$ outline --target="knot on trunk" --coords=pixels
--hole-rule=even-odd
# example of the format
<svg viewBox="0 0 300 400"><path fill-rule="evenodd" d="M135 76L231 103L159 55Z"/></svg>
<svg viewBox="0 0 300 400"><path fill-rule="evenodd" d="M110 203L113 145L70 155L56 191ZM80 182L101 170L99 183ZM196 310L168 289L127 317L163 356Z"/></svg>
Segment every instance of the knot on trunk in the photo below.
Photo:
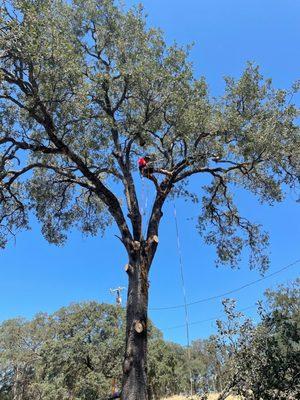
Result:
<svg viewBox="0 0 300 400"><path fill-rule="evenodd" d="M157 244L159 243L159 239L157 235L153 235L149 237L148 242L150 245L153 244Z"/></svg>
<svg viewBox="0 0 300 400"><path fill-rule="evenodd" d="M133 357L131 356L127 357L126 357L124 361L123 368L124 373L127 374L129 373L132 367L133 363Z"/></svg>
<svg viewBox="0 0 300 400"><path fill-rule="evenodd" d="M133 269L134 269L132 265L130 264L126 264L124 268L125 270L125 272L129 273L127 274L131 274L133 273Z"/></svg>
<svg viewBox="0 0 300 400"><path fill-rule="evenodd" d="M145 331L146 327L146 323L145 322L140 320L136 320L135 322L134 320L134 330L139 334L140 334Z"/></svg>

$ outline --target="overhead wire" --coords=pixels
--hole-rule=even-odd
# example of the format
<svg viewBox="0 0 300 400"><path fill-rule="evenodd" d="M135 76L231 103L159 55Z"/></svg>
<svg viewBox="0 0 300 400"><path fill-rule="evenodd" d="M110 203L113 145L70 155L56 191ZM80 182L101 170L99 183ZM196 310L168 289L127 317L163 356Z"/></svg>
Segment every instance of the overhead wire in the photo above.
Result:
<svg viewBox="0 0 300 400"><path fill-rule="evenodd" d="M213 317L211 317L201 320L189 322L189 326L196 325L211 321L215 321L224 317L221 314L220 315ZM246 311L250 309L257 308L258 304L258 300L254 305L247 306L243 308L237 310L237 312L242 312ZM176 329L183 328L187 325L183 324L179 324L181 325L177 325L169 327L162 328L162 330L171 330Z"/></svg>
<svg viewBox="0 0 300 400"><path fill-rule="evenodd" d="M174 215L176 232L177 240L177 248L179 259L181 280L183 293L184 303L178 305L162 307L153 307L148 309L152 311L168 310L175 309L184 308L185 312L185 324L164 328L166 330L181 328L186 327L187 346L189 350L190 344L189 326L216 320L222 316L213 317L206 319L198 321L189 322L188 307L193 305L215 300L242 290L258 283L276 275L300 263L300 258L291 263L273 272L255 280L249 282L241 286L231 290L224 292L220 294L196 300L192 302L187 303L186 291L185 286L183 270L183 261L180 243L179 231L176 208L174 202ZM148 195L149 197L148 187L145 188L145 183L142 176L142 202L143 204L141 212L144 217L146 217L147 210L148 206ZM256 307L256 305L252 305L244 308L240 310L241 312Z"/></svg>
<svg viewBox="0 0 300 400"><path fill-rule="evenodd" d="M214 317L210 317L205 319L191 322L189 322L189 326L196 325L211 321L215 321L224 317L221 314L219 315ZM257 308L258 304L258 300L257 303L253 305L248 306L237 310L237 312L242 312L246 311L250 309ZM185 326L185 324L179 324L181 325L177 325L169 327L161 328L163 330L171 330L175 329L184 328Z"/></svg>
<svg viewBox="0 0 300 400"><path fill-rule="evenodd" d="M215 321L223 317L223 315L217 315L219 316L211 317L206 319L195 321L189 323L189 326L201 324L206 322ZM167 330L171 330L175 329L184 328L185 326L185 324L180 324L182 325L177 325L169 327L163 328L162 329L163 331ZM243 312L248 310L257 307L256 303L255 305L248 306L244 308L237 310L239 312Z"/></svg>
<svg viewBox="0 0 300 400"><path fill-rule="evenodd" d="M212 296L204 298L187 303L170 306L162 307L155 307L149 308L149 310L154 311L168 310L188 307L193 305L202 303L210 301L221 298L225 296L230 295L237 292L256 284L267 279L276 275L294 266L299 263L300 263L300 259L298 259L293 262L273 272L262 277L247 283L241 286L231 290Z"/></svg>

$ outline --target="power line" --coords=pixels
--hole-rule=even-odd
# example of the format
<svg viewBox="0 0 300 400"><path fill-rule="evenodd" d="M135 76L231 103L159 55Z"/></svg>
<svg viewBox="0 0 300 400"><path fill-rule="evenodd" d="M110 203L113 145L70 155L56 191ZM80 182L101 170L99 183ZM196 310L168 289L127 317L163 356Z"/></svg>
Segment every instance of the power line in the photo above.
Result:
<svg viewBox="0 0 300 400"><path fill-rule="evenodd" d="M197 321L190 322L188 326L200 324L211 321L214 321L223 317L223 315L218 315L220 316L217 316L201 320ZM163 331L168 330L170 330L182 328L186 326L186 324L181 324L183 325L178 325L170 327L164 328L162 328ZM257 307L256 303L255 305L252 305L236 311L241 312Z"/></svg>
<svg viewBox="0 0 300 400"><path fill-rule="evenodd" d="M118 287L114 289L110 289L110 293L116 297L116 304L117 306L121 306L122 304L122 299L121 292L126 288L124 287Z"/></svg>
<svg viewBox="0 0 300 400"><path fill-rule="evenodd" d="M167 310L183 308L193 305L206 302L224 297L225 296L235 293L260 282L278 274L294 266L300 262L300 259L298 259L293 262L269 274L250 282L243 285L239 287L223 293L213 296L205 298L200 299L189 303L176 305L173 306L161 307L150 308L151 311L156 311Z"/></svg>

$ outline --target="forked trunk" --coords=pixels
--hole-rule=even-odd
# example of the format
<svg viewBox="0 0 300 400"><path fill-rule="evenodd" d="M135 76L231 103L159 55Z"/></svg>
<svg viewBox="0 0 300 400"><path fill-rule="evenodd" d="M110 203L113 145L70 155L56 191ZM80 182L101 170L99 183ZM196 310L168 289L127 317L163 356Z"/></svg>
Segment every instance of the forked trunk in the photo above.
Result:
<svg viewBox="0 0 300 400"><path fill-rule="evenodd" d="M126 325L126 347L123 367L122 400L148 400L147 391L147 319L148 297L148 262L147 257L143 256L143 252L140 248L131 259L127 267L127 271L129 279L127 304Z"/></svg>

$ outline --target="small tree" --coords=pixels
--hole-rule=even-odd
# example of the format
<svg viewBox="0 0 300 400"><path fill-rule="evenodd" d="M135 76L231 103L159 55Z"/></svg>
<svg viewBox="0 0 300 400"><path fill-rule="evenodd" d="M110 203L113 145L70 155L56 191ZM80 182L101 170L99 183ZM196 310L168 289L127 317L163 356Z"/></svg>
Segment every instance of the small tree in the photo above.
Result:
<svg viewBox="0 0 300 400"><path fill-rule="evenodd" d="M195 377L194 382L194 389L196 393L201 393L206 394L209 392L222 392L223 388L223 384L227 381L225 380L226 372L224 368L223 357L224 359L222 352L223 348L220 348L219 344L215 336L211 336L207 339L203 340L199 339L191 343L191 364L189 367L192 372L192 376Z"/></svg>
<svg viewBox="0 0 300 400"><path fill-rule="evenodd" d="M221 400L227 398L230 393L236 393L250 400L292 400L298 398L300 391L299 379L300 367L300 350L299 346L300 340L299 328L300 302L299 279L290 287L279 287L277 291L267 291L267 297L270 309L266 310L260 304L259 313L262 320L256 326L251 319L245 319L243 315L235 310L235 302L228 300L224 302L227 321L223 322L218 321L218 331L217 342L219 351L226 355L223 359L223 371L222 376L226 384L219 398Z"/></svg>
<svg viewBox="0 0 300 400"><path fill-rule="evenodd" d="M210 99L204 78L195 79L188 59L188 51L175 45L167 47L160 31L147 28L141 8L124 11L112 0L73 0L4 0L1 7L0 28L0 195L1 247L5 246L9 235L28 226L28 212L33 212L41 223L44 236L50 243L61 244L66 240L66 233L73 226L94 235L106 228L109 222L115 222L120 232L120 239L128 255L127 271L128 275L127 326L122 395L125 400L147 399L146 381L148 275L158 244L158 232L165 202L171 196L197 195L188 192L188 179L197 175L201 207L198 227L208 243L216 246L218 261L232 265L236 263L244 245L251 248L250 264L259 266L263 271L267 266L267 257L262 253L268 238L257 226L240 215L232 197L232 187L238 186L256 194L262 200L271 203L283 200L282 186L296 183L299 163L299 129L294 123L298 111L290 100L297 86L288 91L272 89L270 80L263 80L257 67L249 64L239 81L227 77L225 95L218 100ZM150 152L156 161L151 165L152 173L147 175L156 193L147 227L140 212L137 190L136 158ZM123 187L125 202L121 198L119 187Z"/></svg>

